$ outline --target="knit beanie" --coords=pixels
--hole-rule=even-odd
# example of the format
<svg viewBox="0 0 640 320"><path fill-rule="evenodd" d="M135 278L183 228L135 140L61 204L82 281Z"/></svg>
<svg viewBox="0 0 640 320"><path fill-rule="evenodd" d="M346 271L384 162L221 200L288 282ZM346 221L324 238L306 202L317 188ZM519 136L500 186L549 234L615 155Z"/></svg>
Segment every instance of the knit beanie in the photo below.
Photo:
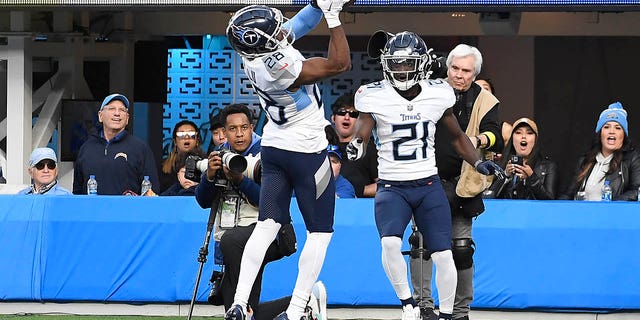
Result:
<svg viewBox="0 0 640 320"><path fill-rule="evenodd" d="M601 112L595 131L597 133L601 130L605 123L612 121L619 123L623 128L626 136L628 136L628 130L627 113L620 102L617 102L610 104L608 108Z"/></svg>

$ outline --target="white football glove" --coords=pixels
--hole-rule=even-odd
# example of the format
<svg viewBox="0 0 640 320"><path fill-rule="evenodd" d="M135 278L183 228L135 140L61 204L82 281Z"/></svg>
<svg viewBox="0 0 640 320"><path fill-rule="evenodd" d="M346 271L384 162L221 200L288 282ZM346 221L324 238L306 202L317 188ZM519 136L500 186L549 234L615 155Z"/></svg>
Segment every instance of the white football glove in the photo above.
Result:
<svg viewBox="0 0 640 320"><path fill-rule="evenodd" d="M328 28L334 28L341 25L339 18L339 14L342 9L343 5L350 0L317 0L317 4L319 8L323 11L324 16L328 26Z"/></svg>
<svg viewBox="0 0 640 320"><path fill-rule="evenodd" d="M356 161L364 156L365 152L364 146L362 138L354 138L346 147L346 151L348 160L352 161Z"/></svg>

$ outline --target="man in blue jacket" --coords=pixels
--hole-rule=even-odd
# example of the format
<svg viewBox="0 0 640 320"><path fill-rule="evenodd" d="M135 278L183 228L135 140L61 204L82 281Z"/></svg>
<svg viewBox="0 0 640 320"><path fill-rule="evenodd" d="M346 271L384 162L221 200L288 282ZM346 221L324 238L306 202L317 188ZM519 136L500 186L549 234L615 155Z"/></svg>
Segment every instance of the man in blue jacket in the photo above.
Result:
<svg viewBox="0 0 640 320"><path fill-rule="evenodd" d="M87 181L90 175L94 175L98 183L98 195L120 195L131 192L140 193L144 176L148 176L152 184L152 190L157 194L159 190L159 182L157 169L152 151L144 141L128 133L126 129L130 118L129 111L129 100L123 95L115 93L106 97L102 103L98 114L99 124L96 131L90 134L87 141L81 147L74 165L73 194L87 194Z"/></svg>

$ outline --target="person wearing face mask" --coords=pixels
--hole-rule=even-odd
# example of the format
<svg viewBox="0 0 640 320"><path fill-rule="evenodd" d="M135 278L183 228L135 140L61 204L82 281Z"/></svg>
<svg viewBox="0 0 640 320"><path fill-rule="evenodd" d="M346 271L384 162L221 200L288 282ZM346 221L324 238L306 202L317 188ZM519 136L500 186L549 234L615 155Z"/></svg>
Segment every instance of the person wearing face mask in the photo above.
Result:
<svg viewBox="0 0 640 320"><path fill-rule="evenodd" d="M540 146L537 142L538 138L538 128L536 123L528 118L521 118L514 122L512 131L504 150L501 165L505 170L507 178L495 180L490 189L496 198L509 199L550 200L555 198L557 171L557 164L541 152Z"/></svg>
<svg viewBox="0 0 640 320"><path fill-rule="evenodd" d="M600 114L590 148L578 161L578 166L568 188L560 199L582 199L596 201L601 201L601 189L605 180L609 180L612 191L612 200L636 201L638 197L638 188L640 184L640 153L630 142L627 118L627 113L620 102L614 102Z"/></svg>

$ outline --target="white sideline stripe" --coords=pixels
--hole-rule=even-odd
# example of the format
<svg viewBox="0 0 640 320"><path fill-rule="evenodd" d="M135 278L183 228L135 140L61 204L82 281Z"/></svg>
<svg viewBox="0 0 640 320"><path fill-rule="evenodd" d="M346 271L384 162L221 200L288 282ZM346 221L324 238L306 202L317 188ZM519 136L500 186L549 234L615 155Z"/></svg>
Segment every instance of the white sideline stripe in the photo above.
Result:
<svg viewBox="0 0 640 320"><path fill-rule="evenodd" d="M188 316L189 304L142 304L138 305L119 303L49 303L27 302L0 302L0 315L41 314L97 315L132 315L155 316ZM540 319L549 320L635 320L640 319L640 312L603 314L587 313L551 313L541 312L472 310L469 317L474 320L536 320ZM362 319L395 320L400 319L402 309L398 308L328 308L328 319ZM204 304L197 304L194 308L193 316L223 317L224 313L223 307Z"/></svg>

